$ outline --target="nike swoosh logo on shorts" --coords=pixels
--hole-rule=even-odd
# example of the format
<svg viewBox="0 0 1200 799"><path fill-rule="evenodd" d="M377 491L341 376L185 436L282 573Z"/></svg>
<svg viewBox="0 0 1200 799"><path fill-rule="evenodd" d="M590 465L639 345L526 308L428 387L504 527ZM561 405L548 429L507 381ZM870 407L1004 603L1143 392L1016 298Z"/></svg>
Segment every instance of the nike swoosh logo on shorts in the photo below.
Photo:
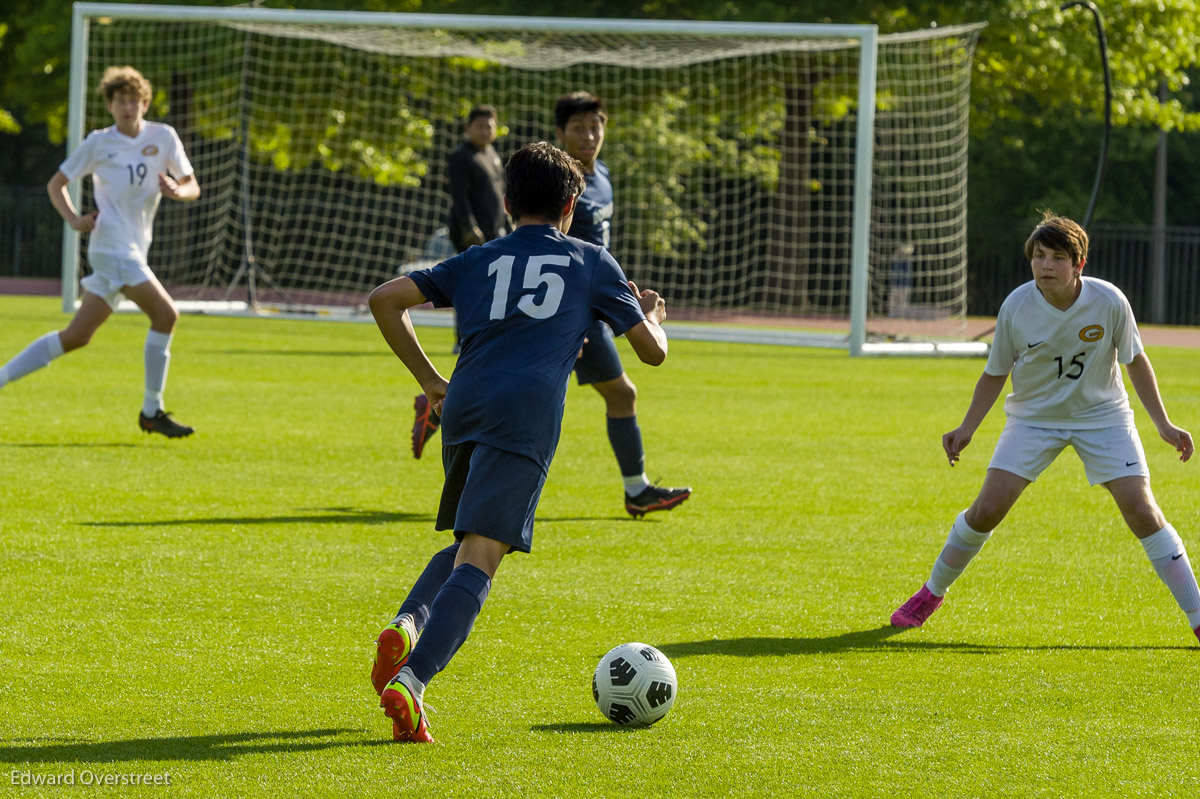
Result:
<svg viewBox="0 0 1200 799"><path fill-rule="evenodd" d="M1032 349L1038 346L1043 343L1044 343L1044 339L1040 341L1035 343L1028 343L1028 349Z"/></svg>
<svg viewBox="0 0 1200 799"><path fill-rule="evenodd" d="M1172 561L1178 560L1178 559L1182 557L1184 553L1180 553L1171 557Z"/></svg>
<svg viewBox="0 0 1200 799"><path fill-rule="evenodd" d="M1138 461L1134 461L1132 462L1126 462L1124 466L1129 467L1138 463Z"/></svg>

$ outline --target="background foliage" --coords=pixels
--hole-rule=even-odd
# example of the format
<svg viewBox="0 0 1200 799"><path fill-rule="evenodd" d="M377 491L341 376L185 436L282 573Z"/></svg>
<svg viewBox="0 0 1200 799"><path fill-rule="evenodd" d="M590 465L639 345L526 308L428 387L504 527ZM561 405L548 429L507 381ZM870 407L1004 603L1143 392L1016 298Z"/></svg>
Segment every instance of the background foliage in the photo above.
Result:
<svg viewBox="0 0 1200 799"><path fill-rule="evenodd" d="M1079 8L1060 11L1058 0L969 0L965 2L894 2L812 0L793 3L660 0L585 0L567 5L551 0L316 0L291 4L269 1L267 6L381 11L849 23L874 22L883 33L975 21L988 22L977 52L973 85L972 218L1002 216L1040 204L1082 216L1090 192L1099 142L1103 89L1095 31L1090 14ZM1188 178L1188 167L1200 161L1200 106L1190 79L1200 59L1200 14L1196 0L1137 0L1124 3L1102 3L1112 64L1115 132L1108 176L1096 219L1119 222L1149 222L1152 218L1153 151L1158 129L1169 130L1168 223L1200 225L1200 187ZM0 160L0 179L7 184L41 184L58 161L65 126L70 0L10 0L0 14L0 133L8 141ZM1157 99L1160 83L1167 88L1166 102Z"/></svg>

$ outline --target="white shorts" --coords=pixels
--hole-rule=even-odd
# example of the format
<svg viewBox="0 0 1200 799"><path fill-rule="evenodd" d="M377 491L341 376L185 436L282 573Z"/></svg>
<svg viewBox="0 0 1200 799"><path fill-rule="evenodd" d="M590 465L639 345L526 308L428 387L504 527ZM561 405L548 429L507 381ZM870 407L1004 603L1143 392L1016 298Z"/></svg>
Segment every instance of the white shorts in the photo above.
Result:
<svg viewBox="0 0 1200 799"><path fill-rule="evenodd" d="M1086 476L1092 486L1122 477L1137 476L1149 478L1143 447L1136 429L1133 425L1091 429L1054 429L1033 427L1009 420L999 438L989 467L1008 471L1032 482L1049 466L1066 446L1072 446L1084 464Z"/></svg>
<svg viewBox="0 0 1200 799"><path fill-rule="evenodd" d="M153 273L147 265L135 259L102 254L88 254L88 261L93 273L81 279L80 284L83 289L102 298L115 310L120 302L120 293L123 286L135 286L154 278Z"/></svg>

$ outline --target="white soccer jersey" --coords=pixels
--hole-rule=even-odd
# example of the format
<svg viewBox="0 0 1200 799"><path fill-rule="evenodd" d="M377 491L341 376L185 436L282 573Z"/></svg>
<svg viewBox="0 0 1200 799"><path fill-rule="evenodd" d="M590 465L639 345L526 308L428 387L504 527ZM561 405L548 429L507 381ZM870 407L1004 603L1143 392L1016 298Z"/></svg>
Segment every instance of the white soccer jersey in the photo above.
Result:
<svg viewBox="0 0 1200 799"><path fill-rule="evenodd" d="M1133 423L1133 415L1118 364L1129 364L1143 349L1132 310L1124 294L1109 282L1084 276L1081 294L1070 308L1062 312L1048 303L1032 280L1016 289L1005 300L998 315L994 339L985 372L998 377L1011 372L1013 391L1005 401L1006 414L1030 426L1066 429L1093 429Z"/></svg>
<svg viewBox="0 0 1200 799"><path fill-rule="evenodd" d="M92 131L77 149L58 168L71 181L91 173L96 206L99 212L94 230L89 234L88 252L137 259L145 264L152 239L153 220L161 198L158 182L158 173L169 173L178 180L194 173L176 131L170 125L143 120L140 135L131 138L119 132L115 126Z"/></svg>

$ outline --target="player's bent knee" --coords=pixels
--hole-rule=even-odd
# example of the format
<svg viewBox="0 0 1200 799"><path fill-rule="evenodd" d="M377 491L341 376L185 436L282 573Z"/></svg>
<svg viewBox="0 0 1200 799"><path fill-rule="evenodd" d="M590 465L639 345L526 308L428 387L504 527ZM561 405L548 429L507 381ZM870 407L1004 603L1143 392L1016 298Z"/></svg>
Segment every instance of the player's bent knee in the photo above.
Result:
<svg viewBox="0 0 1200 799"><path fill-rule="evenodd" d="M155 313L151 320L151 327L161 332L168 333L172 331L180 316L178 309L173 304L169 304Z"/></svg>
<svg viewBox="0 0 1200 799"><path fill-rule="evenodd" d="M625 374L613 380L592 384L605 399L608 415L616 418L633 415L636 408L637 388Z"/></svg>
<svg viewBox="0 0 1200 799"><path fill-rule="evenodd" d="M73 331L69 328L60 332L58 337L64 353L79 349L87 345L90 341L92 337L93 331Z"/></svg>
<svg viewBox="0 0 1200 799"><path fill-rule="evenodd" d="M1130 509L1123 509L1123 515L1132 532L1139 538L1144 538L1157 532L1165 527L1167 522L1164 515L1155 503L1151 502L1139 503L1137 507Z"/></svg>
<svg viewBox="0 0 1200 799"><path fill-rule="evenodd" d="M606 396L607 415L618 418L636 414L636 401L637 393L635 388L632 384L628 384L629 390L622 390Z"/></svg>
<svg viewBox="0 0 1200 799"><path fill-rule="evenodd" d="M178 314L161 316L156 315L150 319L150 328L154 331L163 334L168 335L172 334L176 323L178 320Z"/></svg>
<svg viewBox="0 0 1200 799"><path fill-rule="evenodd" d="M1121 513L1127 524L1137 537L1143 538L1156 532L1166 525L1165 516L1159 507L1150 489L1148 481L1143 478L1120 478L1105 484L1116 502Z"/></svg>
<svg viewBox="0 0 1200 799"><path fill-rule="evenodd" d="M1012 506L1012 502L1002 499L981 495L966 512L965 520L971 529L981 533L987 533L993 531L1003 520Z"/></svg>
<svg viewBox="0 0 1200 799"><path fill-rule="evenodd" d="M973 530L980 533L988 533L995 529L1003 519L1005 514L993 508L974 505L966 512L965 519L968 526Z"/></svg>

